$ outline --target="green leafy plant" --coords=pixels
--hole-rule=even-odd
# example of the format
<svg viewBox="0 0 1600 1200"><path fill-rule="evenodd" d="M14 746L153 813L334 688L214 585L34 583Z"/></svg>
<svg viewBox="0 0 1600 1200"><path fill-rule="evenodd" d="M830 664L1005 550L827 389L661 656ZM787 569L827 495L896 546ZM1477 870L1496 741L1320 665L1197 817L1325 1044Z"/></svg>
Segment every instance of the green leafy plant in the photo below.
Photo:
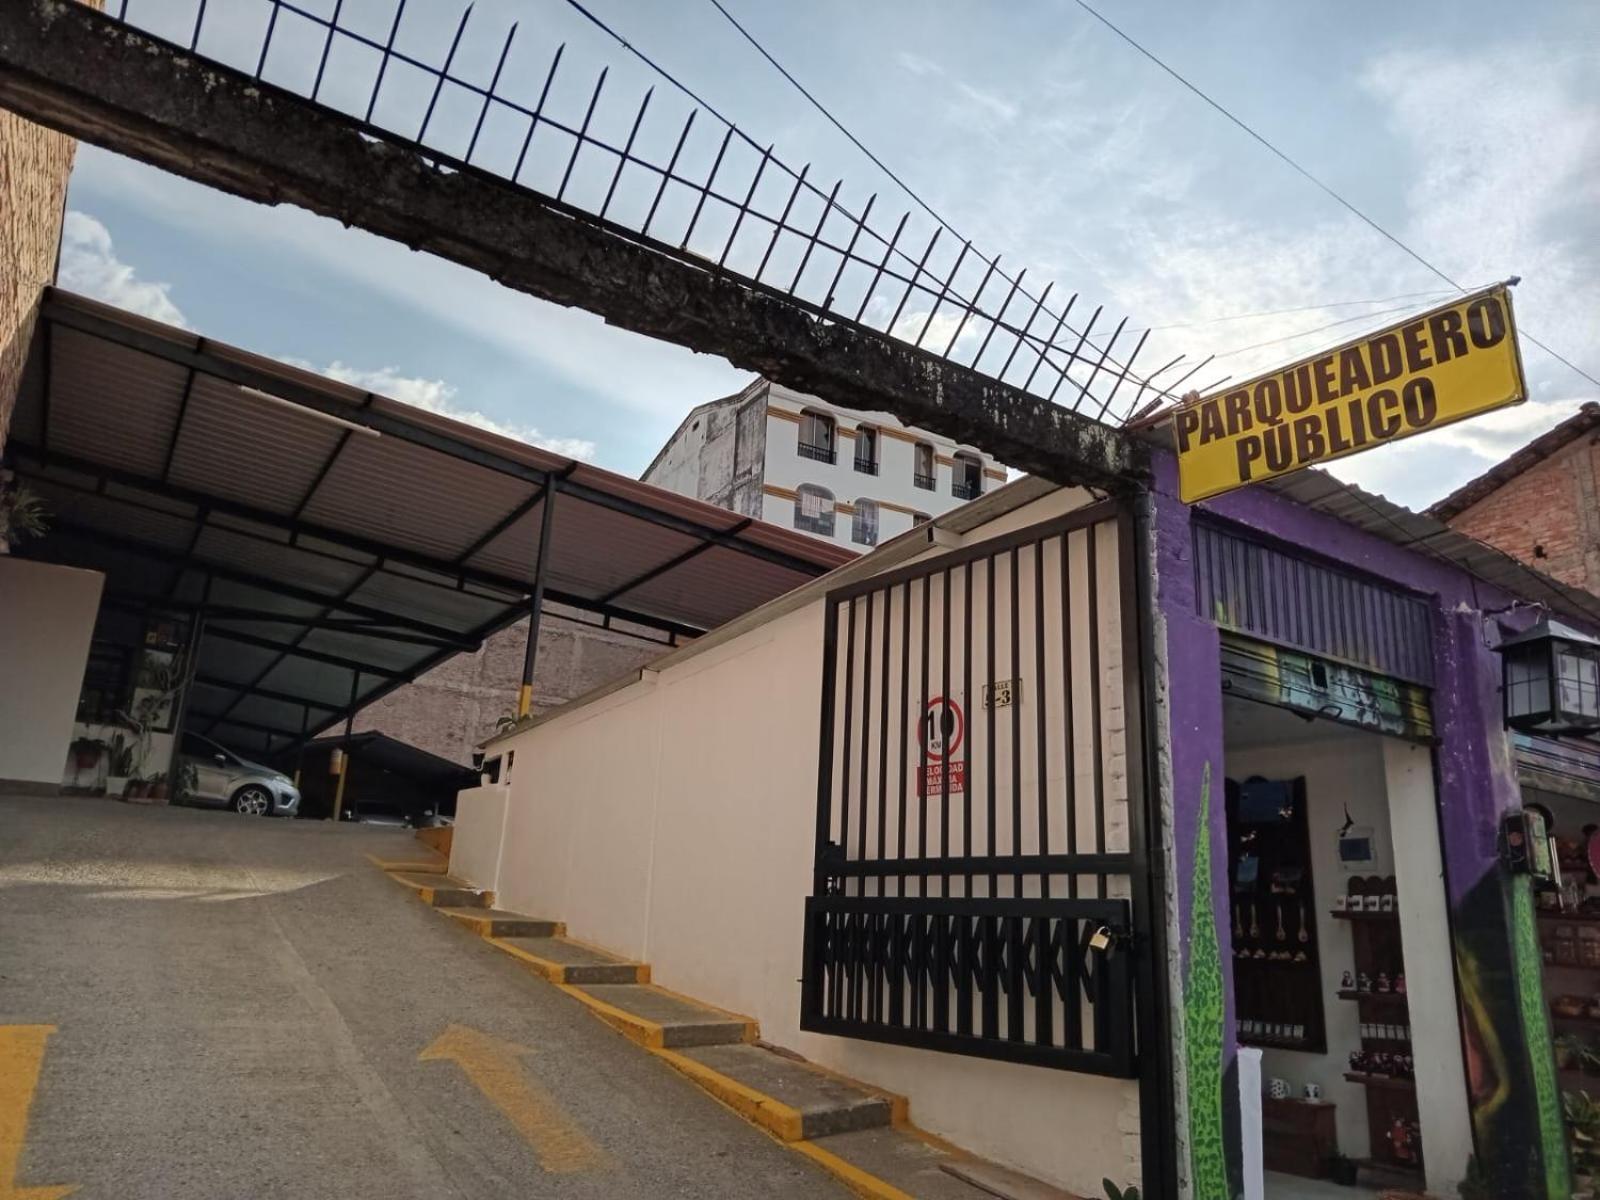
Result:
<svg viewBox="0 0 1600 1200"><path fill-rule="evenodd" d="M1593 1176L1600 1168L1600 1104L1586 1090L1566 1091L1562 1097L1563 1113L1570 1136L1573 1163L1580 1173Z"/></svg>
<svg viewBox="0 0 1600 1200"><path fill-rule="evenodd" d="M114 734L108 745L108 775L118 777L127 777L133 773L133 763L134 745L121 732Z"/></svg>
<svg viewBox="0 0 1600 1200"><path fill-rule="evenodd" d="M509 729L515 727L518 722L517 716L511 713L506 713L497 718L495 727L497 733L502 733Z"/></svg>
<svg viewBox="0 0 1600 1200"><path fill-rule="evenodd" d="M1138 1186L1120 1187L1108 1178L1103 1178L1102 1184L1108 1200L1140 1200L1140 1190Z"/></svg>
<svg viewBox="0 0 1600 1200"><path fill-rule="evenodd" d="M178 772L178 786L174 798L192 797L198 793L199 777L197 765L191 761L183 761Z"/></svg>
<svg viewBox="0 0 1600 1200"><path fill-rule="evenodd" d="M0 543L9 546L18 544L26 538L43 536L48 530L48 511L42 498L24 483L0 476Z"/></svg>

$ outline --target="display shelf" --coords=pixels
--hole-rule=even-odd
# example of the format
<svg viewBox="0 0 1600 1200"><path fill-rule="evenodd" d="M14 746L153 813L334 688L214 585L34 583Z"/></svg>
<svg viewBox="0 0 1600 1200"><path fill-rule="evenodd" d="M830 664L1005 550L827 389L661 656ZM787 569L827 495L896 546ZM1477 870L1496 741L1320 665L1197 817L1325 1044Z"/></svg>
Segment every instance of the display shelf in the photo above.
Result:
<svg viewBox="0 0 1600 1200"><path fill-rule="evenodd" d="M1335 919L1353 921L1368 921L1397 922L1398 914L1393 911L1367 912L1369 911L1354 912L1346 910L1333 910L1330 915Z"/></svg>
<svg viewBox="0 0 1600 1200"><path fill-rule="evenodd" d="M1343 1076L1346 1080L1371 1087L1414 1092L1415 1084L1413 1079L1346 1071Z"/></svg>
<svg viewBox="0 0 1600 1200"><path fill-rule="evenodd" d="M1407 993L1365 991L1342 989L1337 992L1339 999L1358 1002L1367 1001L1398 1007L1408 1007L1408 998Z"/></svg>
<svg viewBox="0 0 1600 1200"><path fill-rule="evenodd" d="M1540 922L1551 924L1600 924L1600 914L1590 913L1578 913L1555 910L1538 909L1535 914Z"/></svg>

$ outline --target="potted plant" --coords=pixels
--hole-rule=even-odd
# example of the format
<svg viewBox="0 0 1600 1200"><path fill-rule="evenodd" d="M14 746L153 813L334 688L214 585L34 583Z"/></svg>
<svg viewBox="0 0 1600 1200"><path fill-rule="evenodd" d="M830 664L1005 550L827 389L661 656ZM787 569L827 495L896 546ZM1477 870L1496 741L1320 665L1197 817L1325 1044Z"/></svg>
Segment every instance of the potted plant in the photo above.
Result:
<svg viewBox="0 0 1600 1200"><path fill-rule="evenodd" d="M148 782L146 795L153 801L164 803L168 800L168 790L167 777L164 772L157 772Z"/></svg>
<svg viewBox="0 0 1600 1200"><path fill-rule="evenodd" d="M106 747L106 743L102 740L85 736L79 736L72 741L70 748L77 771L86 770L96 765L102 752Z"/></svg>
<svg viewBox="0 0 1600 1200"><path fill-rule="evenodd" d="M1586 1179L1600 1173L1600 1104L1585 1090L1563 1092L1563 1112L1570 1135L1573 1165L1579 1176Z"/></svg>
<svg viewBox="0 0 1600 1200"><path fill-rule="evenodd" d="M0 472L0 550L6 550L27 538L42 536L47 530L47 511L41 497L24 483L15 480L11 472Z"/></svg>
<svg viewBox="0 0 1600 1200"><path fill-rule="evenodd" d="M121 733L114 734L108 746L108 762L106 784L106 792L109 797L119 798L123 796L129 783L129 778L133 773L133 762L134 744Z"/></svg>
<svg viewBox="0 0 1600 1200"><path fill-rule="evenodd" d="M172 798L179 801L195 796L198 792L199 779L197 766L194 762L185 760L181 762L178 770L177 789Z"/></svg>

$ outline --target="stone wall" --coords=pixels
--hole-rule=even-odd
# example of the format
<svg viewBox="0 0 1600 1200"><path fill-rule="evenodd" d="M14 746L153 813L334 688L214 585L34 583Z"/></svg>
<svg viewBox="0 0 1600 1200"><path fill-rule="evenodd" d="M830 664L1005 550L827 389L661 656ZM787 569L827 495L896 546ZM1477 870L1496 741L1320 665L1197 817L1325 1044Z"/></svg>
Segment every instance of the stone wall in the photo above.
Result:
<svg viewBox="0 0 1600 1200"><path fill-rule="evenodd" d="M515 712L526 646L527 624L524 620L487 639L476 653L462 653L362 710L353 723L357 731L376 730L462 764L470 764L473 747L495 731L498 718ZM630 673L670 647L619 631L601 629L557 605L547 605L542 624L532 702L536 713L549 709Z"/></svg>
<svg viewBox="0 0 1600 1200"><path fill-rule="evenodd" d="M1449 521L1452 528L1491 545L1568 584L1594 592L1600 591L1600 445L1593 433L1578 438L1516 476Z"/></svg>
<svg viewBox="0 0 1600 1200"><path fill-rule="evenodd" d="M0 451L3 447L32 334L41 291L54 277L65 195L76 142L23 119L0 107Z"/></svg>

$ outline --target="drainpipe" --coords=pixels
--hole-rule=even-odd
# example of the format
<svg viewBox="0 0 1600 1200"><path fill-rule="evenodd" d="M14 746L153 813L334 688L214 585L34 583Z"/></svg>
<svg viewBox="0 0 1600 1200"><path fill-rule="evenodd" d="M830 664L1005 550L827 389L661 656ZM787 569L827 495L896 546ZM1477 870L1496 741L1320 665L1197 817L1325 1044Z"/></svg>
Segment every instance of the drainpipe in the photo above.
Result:
<svg viewBox="0 0 1600 1200"><path fill-rule="evenodd" d="M548 485L541 512L541 531L535 566L533 586L529 604L529 627L516 716L520 719L527 717L531 710L531 697L542 618L542 610L553 519L554 504L557 493L556 479L552 476Z"/></svg>
<svg viewBox="0 0 1600 1200"><path fill-rule="evenodd" d="M350 698L344 732L344 746L340 748L339 767L331 818L336 823L340 819L349 767L350 756L348 747L353 729L353 720L358 693L361 671L352 671L352 680Z"/></svg>

